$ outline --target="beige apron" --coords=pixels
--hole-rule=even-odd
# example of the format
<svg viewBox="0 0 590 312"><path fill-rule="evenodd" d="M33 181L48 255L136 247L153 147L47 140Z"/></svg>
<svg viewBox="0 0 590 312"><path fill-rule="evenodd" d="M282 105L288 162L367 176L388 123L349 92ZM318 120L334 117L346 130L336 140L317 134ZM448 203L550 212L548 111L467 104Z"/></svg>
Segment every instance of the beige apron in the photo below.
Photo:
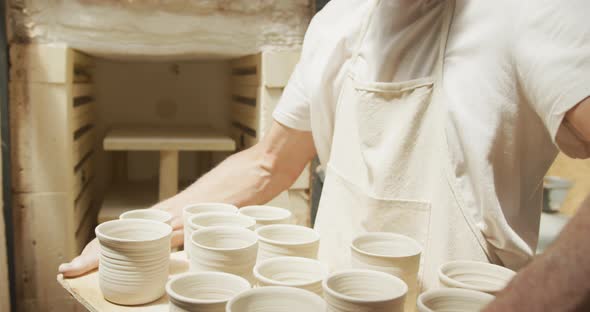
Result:
<svg viewBox="0 0 590 312"><path fill-rule="evenodd" d="M441 264L449 260L464 259L498 262L497 258L470 216L465 211L450 160L445 129L448 114L446 105L447 99L441 86L445 48L454 9L454 1L448 0L442 3L440 46L434 72L428 77L409 81L388 83L367 83L358 81L356 73L369 61L357 62L359 49L370 24L371 16L367 17L337 104L333 140L316 225L321 237L319 258L333 270L350 267L350 242L359 233L380 231L400 233L412 237L424 246L419 277L422 290L438 285L437 271Z"/></svg>

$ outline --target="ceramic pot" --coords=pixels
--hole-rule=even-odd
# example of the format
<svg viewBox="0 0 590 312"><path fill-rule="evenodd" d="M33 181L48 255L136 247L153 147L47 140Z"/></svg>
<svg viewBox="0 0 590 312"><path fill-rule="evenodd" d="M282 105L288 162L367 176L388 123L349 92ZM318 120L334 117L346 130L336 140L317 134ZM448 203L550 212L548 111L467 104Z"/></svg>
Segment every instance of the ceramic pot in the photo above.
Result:
<svg viewBox="0 0 590 312"><path fill-rule="evenodd" d="M435 289L424 292L418 297L417 306L419 312L446 312L450 311L457 312L467 312L480 311L492 301L493 301L495 297L489 294L477 291L462 289L442 288L444 289Z"/></svg>
<svg viewBox="0 0 590 312"><path fill-rule="evenodd" d="M373 312L403 312L405 297L408 289L406 284L400 279L389 274L377 271L367 270L357 270L353 269L334 273L325 279L323 283L324 295L327 305L327 311L350 312L360 311Z"/></svg>
<svg viewBox="0 0 590 312"><path fill-rule="evenodd" d="M248 229L253 230L255 229L256 221L252 218L242 215L231 213L223 213L215 212L213 213L203 213L195 215L190 217L188 221L188 228L193 232L201 228L209 227L214 226L234 226Z"/></svg>
<svg viewBox="0 0 590 312"><path fill-rule="evenodd" d="M230 300L227 305L226 312L289 312L295 311L314 312L321 312L325 311L325 303L319 296L311 292L297 288L276 286L251 289L243 292Z"/></svg>
<svg viewBox="0 0 590 312"><path fill-rule="evenodd" d="M165 286L169 273L169 256L172 228L167 224L158 221L138 219L125 219L105 222L97 227L95 231L100 245L99 264L99 285L105 299L114 303L125 305L135 305L147 303L158 299L165 293Z"/></svg>
<svg viewBox="0 0 590 312"><path fill-rule="evenodd" d="M254 275L257 281L257 285L261 287L270 286L283 286L299 288L310 291L321 296L323 295L322 286L322 281L327 275L327 268L317 260L298 257L274 257L258 263L254 268Z"/></svg>
<svg viewBox="0 0 590 312"><path fill-rule="evenodd" d="M256 231L259 242L258 261L263 261L269 258L283 256L302 257L306 258L317 259L320 238L318 233L313 229L303 226L287 224L274 224L260 227Z"/></svg>
<svg viewBox="0 0 590 312"><path fill-rule="evenodd" d="M419 270L422 247L418 242L411 238L403 235L386 232L373 232L359 235L352 241L351 248L351 263L353 268L374 270L388 273L401 279L408 285L408 294L406 295L405 312L415 311L416 307L416 299L419 292L417 279Z"/></svg>
<svg viewBox="0 0 590 312"><path fill-rule="evenodd" d="M190 266L191 271L199 272L206 271L213 271L231 273L245 278L253 284L254 280L252 271L256 261L258 243L256 235L253 231L244 228L225 226L216 226L197 230L192 235L191 239L192 245L191 249Z"/></svg>
<svg viewBox="0 0 590 312"><path fill-rule="evenodd" d="M165 211L157 209L137 209L135 210L131 210L124 213L120 215L119 219L141 219L157 221L165 223L170 225L173 217L171 214Z"/></svg>
<svg viewBox="0 0 590 312"><path fill-rule="evenodd" d="M182 274L171 279L166 285L166 291L170 300L170 312L187 312L191 311L214 312L221 312L225 311L227 302L236 295L251 288L250 283L242 277L222 272L199 272L197 273L188 273Z"/></svg>
<svg viewBox="0 0 590 312"><path fill-rule="evenodd" d="M289 210L282 208L270 206L260 205L254 206L246 206L239 209L239 214L247 216L252 218L256 220L256 227L273 224L288 224L292 223L292 214Z"/></svg>
<svg viewBox="0 0 590 312"><path fill-rule="evenodd" d="M467 289L485 292L491 294L495 294L504 288L510 281L516 273L510 269L489 263L473 261L452 261L442 265L439 270L439 279L442 285L446 287Z"/></svg>
<svg viewBox="0 0 590 312"><path fill-rule="evenodd" d="M217 212L238 214L238 208L234 205L222 203L199 203L195 204L189 205L183 208L182 219L183 217L184 235L184 246L186 253L188 259L190 259L190 246L191 248L190 240L192 233L188 226L188 221L190 217L203 213L210 213Z"/></svg>

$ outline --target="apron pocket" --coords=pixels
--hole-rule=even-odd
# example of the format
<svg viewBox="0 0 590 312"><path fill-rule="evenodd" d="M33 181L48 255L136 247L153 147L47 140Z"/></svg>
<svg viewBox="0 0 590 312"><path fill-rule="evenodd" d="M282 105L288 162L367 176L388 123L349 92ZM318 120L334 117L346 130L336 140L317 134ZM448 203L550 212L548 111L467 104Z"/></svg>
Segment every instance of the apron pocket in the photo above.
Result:
<svg viewBox="0 0 590 312"><path fill-rule="evenodd" d="M425 251L428 247L430 228L431 206L429 202L423 201L403 200L387 199L389 200L377 199L370 197L366 197L367 202L365 206L367 210L362 225L367 232L391 232L401 234L413 238L421 244Z"/></svg>

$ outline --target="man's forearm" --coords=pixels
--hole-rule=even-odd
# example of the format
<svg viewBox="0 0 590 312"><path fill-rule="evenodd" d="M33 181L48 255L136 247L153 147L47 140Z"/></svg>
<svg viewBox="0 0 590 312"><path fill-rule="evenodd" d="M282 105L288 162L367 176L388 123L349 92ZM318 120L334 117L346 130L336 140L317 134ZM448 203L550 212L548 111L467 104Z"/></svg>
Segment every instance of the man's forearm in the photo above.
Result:
<svg viewBox="0 0 590 312"><path fill-rule="evenodd" d="M498 294L497 299L484 310L485 312L500 311L506 312L515 311L588 311L590 291L590 245L587 241L590 237L590 196L582 205L577 213L564 229L557 239L546 251L529 265L521 270L505 290Z"/></svg>

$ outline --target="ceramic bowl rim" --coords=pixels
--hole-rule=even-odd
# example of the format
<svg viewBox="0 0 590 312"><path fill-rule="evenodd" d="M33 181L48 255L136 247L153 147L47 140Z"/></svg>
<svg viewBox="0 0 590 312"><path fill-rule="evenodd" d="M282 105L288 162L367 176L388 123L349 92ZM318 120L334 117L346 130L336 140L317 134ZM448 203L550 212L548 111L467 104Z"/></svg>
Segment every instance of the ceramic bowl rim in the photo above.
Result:
<svg viewBox="0 0 590 312"><path fill-rule="evenodd" d="M424 303L424 302L432 297L436 297L442 294L448 293L458 295L464 295L464 297L474 298L477 297L481 298L483 300L492 300L496 297L487 293L475 290L468 289L454 288L440 288L436 289L431 289L424 292L418 296L417 301L418 310L422 310L430 312L435 312Z"/></svg>
<svg viewBox="0 0 590 312"><path fill-rule="evenodd" d="M223 251L244 250L250 248L258 244L258 238L253 231L245 228L230 226L213 226L199 229L195 231L191 234L191 243L201 248L206 250L217 251ZM200 243L197 243L194 239L195 235L202 235L203 233L210 232L221 231L223 230L238 231L242 232L247 235L253 235L254 242L247 245L243 247L237 248L226 248L214 247L206 246Z"/></svg>
<svg viewBox="0 0 590 312"><path fill-rule="evenodd" d="M248 290L242 292L238 294L228 301L226 308L226 311L232 311L230 308L234 305L236 301L248 296L255 295L258 293L271 293L275 292L286 293L296 293L302 297L306 297L313 301L317 304L325 308L326 304L324 300L318 295L310 291L298 288L293 287L279 286L266 286L264 287L252 288Z"/></svg>
<svg viewBox="0 0 590 312"><path fill-rule="evenodd" d="M260 227L255 230L255 232L259 240L262 242L275 245L288 246L302 246L307 245L314 244L320 241L320 235L318 232L311 228L304 226L292 224L271 224L265 225ZM298 242L285 242L267 238L261 235L260 232L274 228L288 228L302 230L306 231L313 234L315 239Z"/></svg>
<svg viewBox="0 0 590 312"><path fill-rule="evenodd" d="M158 241L171 236L173 230L171 226L165 223L157 221L142 219L115 219L99 224L95 229L95 233L99 241L104 240L109 242L122 243L149 243ZM114 237L113 236L102 233L103 228L116 223L126 224L133 223L137 223L147 225L151 225L157 227L165 227L165 234L160 235L157 237L152 239L142 240L123 239Z"/></svg>
<svg viewBox="0 0 590 312"><path fill-rule="evenodd" d="M407 295L408 291L408 287L406 283L401 279L390 274L378 271L362 269L351 269L347 270L337 271L331 274L323 280L322 284L324 292L338 299L349 302L354 303L365 303L369 302L376 303L385 302L395 300ZM336 276L350 273L360 273L371 274L377 276L383 277L394 281L402 286L404 291L400 295L381 298L372 299L368 300L354 297L337 292L328 286L329 281Z"/></svg>
<svg viewBox="0 0 590 312"><path fill-rule="evenodd" d="M233 297L238 294L249 289L252 287L249 281L242 277L234 274L223 272L207 271L202 272L186 272L175 276L168 281L165 286L166 292L171 298L180 302L191 304L220 304L228 301ZM240 283L247 287L226 299L198 299L192 298L185 296L179 294L172 289L172 284L182 279L194 278L199 276L221 276L229 278L235 279L235 281Z"/></svg>
<svg viewBox="0 0 590 312"><path fill-rule="evenodd" d="M244 215L237 214L228 212L206 212L202 213L194 214L188 217L188 221L187 224L191 229L195 229L195 224L192 220L205 217L217 216L221 216L234 217L243 218L243 220L247 220L250 224L247 226L242 228L248 228L248 229L256 225L256 221L254 218ZM199 225L198 224L199 228L211 227L213 226L207 226ZM237 227L243 227L241 226L234 226Z"/></svg>
<svg viewBox="0 0 590 312"><path fill-rule="evenodd" d="M234 205L225 203L217 202L204 202L200 203L195 203L187 205L182 208L182 211L183 215L188 215L186 216L193 215L204 213L212 212L214 211L202 212L195 213L193 212L189 212L188 210L194 207L212 205L220 205L225 206L229 208L231 207L234 212L232 212L238 214L238 209L239 208ZM227 212L229 211L224 211Z"/></svg>
<svg viewBox="0 0 590 312"><path fill-rule="evenodd" d="M148 208L144 208L142 209L135 209L127 211L123 213L119 216L119 219L123 220L130 219L136 219L149 220L161 222L168 224L172 221L173 217L174 216L170 213L166 211L160 209ZM146 213L144 212L150 213L154 213L158 215L158 216L162 216L162 220L157 220L141 218L137 218L129 217L131 215L138 213Z"/></svg>
<svg viewBox="0 0 590 312"><path fill-rule="evenodd" d="M269 258L257 263L256 264L253 269L253 273L256 279L264 283L273 285L277 286L298 287L302 287L309 286L314 284L321 283L328 275L328 270L319 260L301 257L281 256L283 257L275 257ZM322 272L322 276L318 278L311 281L304 282L298 283L292 283L284 282L272 279L263 275L260 271L261 267L270 263L284 261L289 260L307 263L312 263L318 265Z"/></svg>
<svg viewBox="0 0 590 312"><path fill-rule="evenodd" d="M249 206L245 206L239 209L239 213L243 215L245 215L258 221L266 222L282 220L290 219L292 217L292 213L289 209L274 206L264 205L251 205ZM279 212L285 215L278 217L257 217L247 214L243 213L244 209L246 211L258 208L262 208L260 207L267 208Z"/></svg>
<svg viewBox="0 0 590 312"><path fill-rule="evenodd" d="M390 232L369 232L367 233L361 234L354 238L350 245L352 249L360 254L372 257L384 259L398 259L409 258L417 256L423 254L423 248L419 242L412 238L401 234ZM386 236L400 238L412 244L416 248L416 252L401 256L392 256L380 254L369 252L363 250L359 247L355 245L357 241L361 239L370 236Z"/></svg>
<svg viewBox="0 0 590 312"><path fill-rule="evenodd" d="M478 261L466 260L456 260L447 262L441 265L438 272L439 278L443 283L455 288L467 289L487 293L495 293L501 290L488 287L484 287L470 284L459 281L449 276L445 273L447 268L450 266L461 266L466 264L469 265L478 265L482 267L494 268L509 274L515 275L516 273L509 269L495 264Z"/></svg>

